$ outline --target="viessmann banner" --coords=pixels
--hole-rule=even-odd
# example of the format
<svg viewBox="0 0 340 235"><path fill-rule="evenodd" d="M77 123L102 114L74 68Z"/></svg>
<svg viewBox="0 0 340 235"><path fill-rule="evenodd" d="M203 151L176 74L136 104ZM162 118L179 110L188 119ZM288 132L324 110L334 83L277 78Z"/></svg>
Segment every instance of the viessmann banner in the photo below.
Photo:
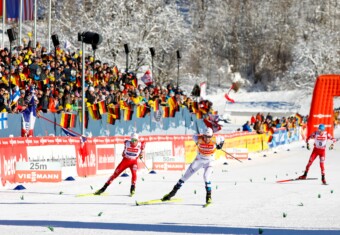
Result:
<svg viewBox="0 0 340 235"><path fill-rule="evenodd" d="M129 136L116 136L112 137L99 137L89 138L83 143L79 137L52 137L14 138L0 138L0 173L2 184L19 182L60 182L60 174L71 168L74 175L82 177L91 175L95 175L99 173L112 172L121 160L121 156L123 149L125 140L129 139ZM159 170L185 170L185 163L190 163L196 154L196 149L191 135L154 135L152 136L141 136L139 140L145 142L145 154L143 161L139 161L138 168L151 169L155 168ZM249 133L240 132L224 135L219 135L225 137L224 149L234 145L238 147L247 148L249 152L263 150L264 146L262 136L254 133ZM216 155L217 160L224 153L220 151ZM53 164L57 162L61 170ZM22 164L18 162L25 162L28 164Z"/></svg>

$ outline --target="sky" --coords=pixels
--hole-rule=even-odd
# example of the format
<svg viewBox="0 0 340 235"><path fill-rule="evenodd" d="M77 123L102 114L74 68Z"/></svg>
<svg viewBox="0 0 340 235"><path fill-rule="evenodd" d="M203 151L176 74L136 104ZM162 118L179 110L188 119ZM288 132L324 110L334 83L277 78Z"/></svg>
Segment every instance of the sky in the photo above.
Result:
<svg viewBox="0 0 340 235"><path fill-rule="evenodd" d="M64 181L60 183L46 183L24 184L25 190L13 190L14 184L0 190L0 234L45 234L137 234L245 234L278 234L340 234L340 165L338 154L340 143L336 143L334 151L327 151L326 164L326 179L330 185L322 185L318 158L310 168L309 177L319 178L317 180L299 181L283 183L276 183L277 180L295 178L302 174L311 152L304 148L305 142L301 141L265 151L249 154L249 160L245 160L241 163L234 160L220 160L215 162L212 178L212 192L213 204L206 208L201 207L205 201L205 188L202 170L193 175L177 193L176 198L181 198L182 202L143 206L136 206L134 202L160 198L170 191L184 172L170 172L160 171L150 175L148 171L139 171L135 195L129 198L130 177L118 177L107 190L108 196L86 197L76 197L77 194L93 192L104 184L110 174L101 175L84 178L75 178L75 181ZM266 110L273 112L284 112L271 106L272 103L263 99L269 96L273 102L289 102L290 98L279 94L243 94L241 93L230 94L235 100L244 102L257 101L252 106L256 110ZM240 114L248 112L247 105L235 104L227 106ZM225 105L219 105L220 97L224 95L211 94L211 98L219 109L223 110ZM231 116L232 120L242 119L247 115ZM340 128L335 128L335 137L340 138ZM295 105L286 105L284 109ZM237 122L227 125L239 125ZM278 97L286 98L280 101ZM267 106L263 109L265 101Z"/></svg>

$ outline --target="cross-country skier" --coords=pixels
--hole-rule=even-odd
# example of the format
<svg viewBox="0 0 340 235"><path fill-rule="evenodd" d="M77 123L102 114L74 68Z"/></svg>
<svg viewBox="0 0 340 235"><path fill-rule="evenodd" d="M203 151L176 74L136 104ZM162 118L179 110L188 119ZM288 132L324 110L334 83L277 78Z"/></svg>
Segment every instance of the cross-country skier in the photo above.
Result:
<svg viewBox="0 0 340 235"><path fill-rule="evenodd" d="M206 193L206 203L209 204L212 202L211 195L211 183L210 179L212 171L212 164L215 157L215 153L216 149L221 149L224 143L224 137L217 138L213 135L213 131L211 128L207 128L206 132L202 135L194 135L193 139L196 143L198 150L197 155L195 159L188 168L183 177L179 180L170 193L166 194L162 199L164 201L170 200L176 193L181 187L184 182L188 180L191 176L201 168L204 168L204 175L203 175L205 183Z"/></svg>
<svg viewBox="0 0 340 235"><path fill-rule="evenodd" d="M102 188L98 190L93 194L98 195L99 195L103 193L112 182L112 181L120 175L125 169L130 168L132 175L130 192L130 196L133 196L135 192L135 188L137 177L137 162L138 158L142 159L144 152L143 153L144 147L144 142L138 142L139 138L138 134L134 133L133 133L130 140L126 140L124 144L124 149L122 154L123 158L122 160L117 167L112 175L107 181Z"/></svg>
<svg viewBox="0 0 340 235"><path fill-rule="evenodd" d="M325 126L324 124L320 124L317 131L313 132L306 140L307 148L309 151L310 147L308 142L310 139L314 139L314 146L313 150L306 167L304 174L299 177L298 179L306 179L309 169L313 162L316 158L318 155L320 158L320 163L321 173L322 179L321 179L323 184L327 184L325 177L325 167L324 169L325 156L327 140L331 140L333 142L329 147L330 150L332 150L336 141L336 139L332 137L333 136L325 131Z"/></svg>

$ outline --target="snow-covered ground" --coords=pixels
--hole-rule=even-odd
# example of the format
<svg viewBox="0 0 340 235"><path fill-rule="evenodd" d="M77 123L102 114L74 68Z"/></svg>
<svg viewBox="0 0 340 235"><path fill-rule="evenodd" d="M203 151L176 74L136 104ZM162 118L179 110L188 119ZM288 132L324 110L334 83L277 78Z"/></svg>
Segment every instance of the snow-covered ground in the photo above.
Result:
<svg viewBox="0 0 340 235"><path fill-rule="evenodd" d="M109 196L91 197L76 197L76 194L92 192L103 185L109 175L82 178L55 184L46 183L26 184L26 190L16 191L9 189L0 191L0 234L146 234L257 234L261 231L266 234L340 234L340 161L338 154L340 143L335 145L335 150L327 152L326 174L329 185L321 185L318 159L312 166L309 176L319 180L299 181L284 183L275 183L279 179L294 178L301 174L311 152L302 147L302 142L251 155L251 159L241 163L228 159L228 165L224 165L225 160L216 162L213 175L213 204L207 208L202 208L205 198L205 193L202 170L185 183L176 196L184 200L180 202L160 205L136 206L135 200L141 201L159 198L170 191L183 172L157 172L157 174L139 173L136 195L132 198L128 196L130 184L130 177L119 177L108 189ZM337 128L337 137L340 133Z"/></svg>
<svg viewBox="0 0 340 235"><path fill-rule="evenodd" d="M108 189L109 196L91 197L76 197L77 194L92 192L102 186L110 175L104 175L84 178L53 184L47 183L25 184L26 190L18 191L12 190L16 185L0 190L0 234L103 234L249 234L340 234L340 159L338 155L340 143L336 143L334 151L327 151L326 166L326 175L329 185L322 185L318 158L313 165L308 176L319 178L316 180L275 183L280 179L295 178L303 172L311 151L305 150L303 141L250 155L251 160L240 163L229 159L227 166L224 160L216 162L213 175L213 204L207 208L201 208L206 199L202 170L187 181L175 197L183 198L182 202L167 204L143 206L136 206L134 202L160 198L170 191L183 172L158 172L154 174L139 172L136 194L133 198L128 196L130 184L130 177L118 177ZM214 105L222 114L227 108L235 113L231 117L234 125L242 124L244 118L249 118L248 112L294 113L298 103L309 107L312 97L305 97L306 103L296 102L297 92L254 93L246 94L241 92L229 94L238 102L231 104L225 104L224 94L220 92L207 97L214 101ZM340 138L340 129L335 129L336 138ZM300 112L305 115L309 112Z"/></svg>

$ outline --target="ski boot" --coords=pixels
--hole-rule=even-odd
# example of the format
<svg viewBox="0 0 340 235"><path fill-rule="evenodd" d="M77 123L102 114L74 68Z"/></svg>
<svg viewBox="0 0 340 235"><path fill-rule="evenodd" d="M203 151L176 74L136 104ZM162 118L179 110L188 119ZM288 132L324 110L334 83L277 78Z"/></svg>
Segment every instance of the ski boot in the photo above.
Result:
<svg viewBox="0 0 340 235"><path fill-rule="evenodd" d="M131 185L130 192L130 197L132 197L135 193L135 185Z"/></svg>
<svg viewBox="0 0 340 235"><path fill-rule="evenodd" d="M207 191L206 198L206 204L211 204L212 202L211 191Z"/></svg>
<svg viewBox="0 0 340 235"><path fill-rule="evenodd" d="M174 187L171 192L163 196L164 197L160 200L164 201L168 201L169 200L177 193L178 189L180 189L182 185L185 182L181 180L179 180L177 184Z"/></svg>
<svg viewBox="0 0 340 235"><path fill-rule="evenodd" d="M105 183L103 187L95 192L94 195L100 195L106 190L109 185L110 184Z"/></svg>
<svg viewBox="0 0 340 235"><path fill-rule="evenodd" d="M322 180L321 178L322 184L327 185L326 178L325 180L325 175L322 175Z"/></svg>
<svg viewBox="0 0 340 235"><path fill-rule="evenodd" d="M304 174L298 177L299 180L305 180L307 177L307 171L305 171Z"/></svg>

